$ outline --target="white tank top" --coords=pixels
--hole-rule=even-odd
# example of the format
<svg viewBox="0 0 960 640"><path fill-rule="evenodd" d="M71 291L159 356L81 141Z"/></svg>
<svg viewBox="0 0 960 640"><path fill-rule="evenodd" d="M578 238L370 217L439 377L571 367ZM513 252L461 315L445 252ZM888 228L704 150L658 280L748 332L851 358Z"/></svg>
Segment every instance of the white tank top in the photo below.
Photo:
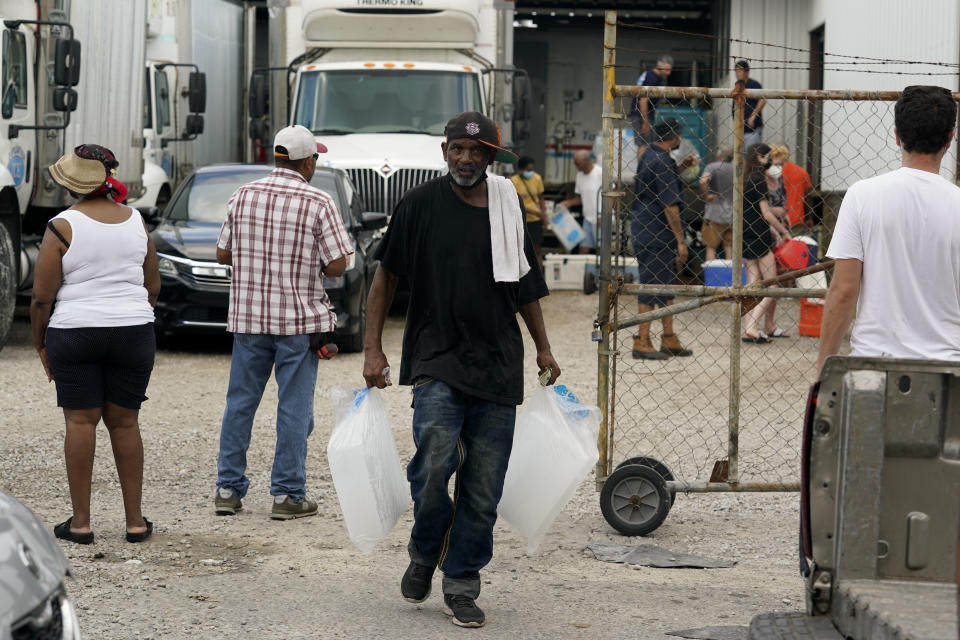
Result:
<svg viewBox="0 0 960 640"><path fill-rule="evenodd" d="M68 209L55 217L68 221L72 231L72 240L61 261L63 278L49 327L61 328L133 326L154 322L154 314L144 285L143 264L147 250L147 236L140 216L134 208L125 222L112 224L99 222L79 211Z"/></svg>

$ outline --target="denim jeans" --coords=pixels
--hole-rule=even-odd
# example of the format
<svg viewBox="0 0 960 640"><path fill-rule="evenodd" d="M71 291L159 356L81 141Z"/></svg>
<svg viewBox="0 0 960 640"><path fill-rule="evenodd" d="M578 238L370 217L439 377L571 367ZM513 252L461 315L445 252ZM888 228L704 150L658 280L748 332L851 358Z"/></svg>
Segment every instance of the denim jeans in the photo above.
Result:
<svg viewBox="0 0 960 640"><path fill-rule="evenodd" d="M289 336L237 333L234 338L226 406L221 427L217 486L232 489L242 498L248 490L249 480L246 476L246 454L250 443L253 420L273 368L278 386L278 402L276 422L277 437L270 491L271 495L288 495L300 502L305 496L307 439L314 427L313 405L319 357L309 348L309 335L293 335Z"/></svg>
<svg viewBox="0 0 960 640"><path fill-rule="evenodd" d="M417 450L407 469L414 506L414 523L408 548L412 560L420 564L439 567L444 574L443 588L444 594L461 594L476 598L480 591L479 571L490 562L493 551L493 529L513 441L516 407L484 400L468 395L436 379L414 386L413 435ZM455 472L456 478L453 500L448 494L448 481Z"/></svg>
<svg viewBox="0 0 960 640"><path fill-rule="evenodd" d="M745 153L753 144L762 143L763 128L762 126L750 131L745 126L744 131L743 148Z"/></svg>

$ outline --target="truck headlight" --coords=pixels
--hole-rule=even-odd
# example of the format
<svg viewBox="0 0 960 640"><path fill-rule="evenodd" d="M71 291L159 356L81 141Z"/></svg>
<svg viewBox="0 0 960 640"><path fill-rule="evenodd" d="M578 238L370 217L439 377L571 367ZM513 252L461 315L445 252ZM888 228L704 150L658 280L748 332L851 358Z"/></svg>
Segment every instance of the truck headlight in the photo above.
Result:
<svg viewBox="0 0 960 640"><path fill-rule="evenodd" d="M169 277L178 277L178 271L175 263L171 260L167 258L160 258L158 262L158 269L161 275Z"/></svg>

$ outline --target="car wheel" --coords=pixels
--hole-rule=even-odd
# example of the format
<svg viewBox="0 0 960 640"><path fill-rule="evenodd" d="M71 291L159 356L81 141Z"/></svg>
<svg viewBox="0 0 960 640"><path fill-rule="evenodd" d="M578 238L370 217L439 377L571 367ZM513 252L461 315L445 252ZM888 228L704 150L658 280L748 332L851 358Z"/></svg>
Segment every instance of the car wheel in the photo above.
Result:
<svg viewBox="0 0 960 640"><path fill-rule="evenodd" d="M354 334L348 336L344 339L343 344L344 351L354 353L362 352L365 331L366 319L366 312L367 290L365 286L361 291L361 298L358 312L359 316L358 331Z"/></svg>
<svg viewBox="0 0 960 640"><path fill-rule="evenodd" d="M13 319L16 301L17 279L17 257L15 253L8 229L0 222L0 350L5 345L8 338Z"/></svg>

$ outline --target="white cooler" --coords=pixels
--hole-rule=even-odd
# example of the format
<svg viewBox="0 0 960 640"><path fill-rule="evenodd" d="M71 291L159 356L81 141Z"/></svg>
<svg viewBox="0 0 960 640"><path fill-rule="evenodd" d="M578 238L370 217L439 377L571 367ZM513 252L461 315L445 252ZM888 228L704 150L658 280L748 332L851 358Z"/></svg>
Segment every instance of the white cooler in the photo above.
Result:
<svg viewBox="0 0 960 640"><path fill-rule="evenodd" d="M597 255L563 254L546 254L544 260L545 280L550 290L582 290L583 286L585 269L587 264L595 265L598 259Z"/></svg>

